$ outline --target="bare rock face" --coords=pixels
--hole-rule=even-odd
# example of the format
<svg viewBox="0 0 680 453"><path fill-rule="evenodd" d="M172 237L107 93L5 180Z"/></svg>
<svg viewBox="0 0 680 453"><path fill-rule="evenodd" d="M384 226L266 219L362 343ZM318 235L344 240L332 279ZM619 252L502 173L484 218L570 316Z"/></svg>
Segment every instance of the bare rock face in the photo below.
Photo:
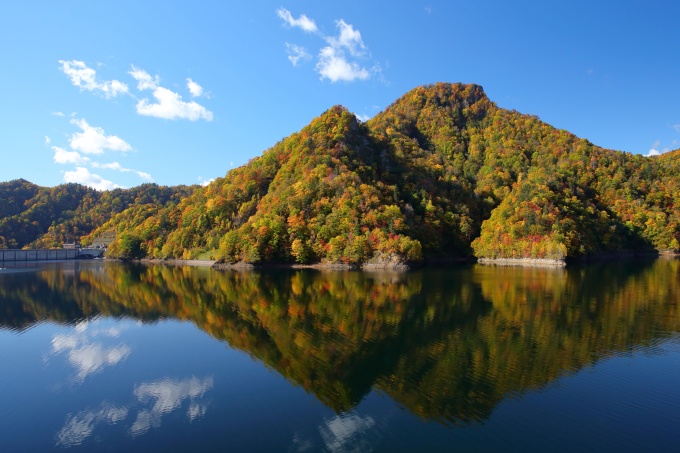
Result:
<svg viewBox="0 0 680 453"><path fill-rule="evenodd" d="M495 259L485 258L480 258L477 263L488 265L511 266L527 266L550 267L562 267L566 266L565 260L551 259L514 258L499 258Z"/></svg>
<svg viewBox="0 0 680 453"><path fill-rule="evenodd" d="M409 264L401 256L394 254L390 254L376 253L371 259L362 265L362 269L369 270L406 270L410 268Z"/></svg>

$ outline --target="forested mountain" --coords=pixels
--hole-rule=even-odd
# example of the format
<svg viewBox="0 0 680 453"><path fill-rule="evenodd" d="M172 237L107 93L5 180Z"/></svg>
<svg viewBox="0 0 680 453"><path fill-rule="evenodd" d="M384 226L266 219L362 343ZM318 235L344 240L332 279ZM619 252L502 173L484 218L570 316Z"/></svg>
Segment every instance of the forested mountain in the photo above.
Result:
<svg viewBox="0 0 680 453"><path fill-rule="evenodd" d="M245 165L173 204L133 204L98 227L85 241L111 229L118 234L108 253L116 257L196 258L210 257L232 263L311 263L382 264L467 257L564 259L613 252L680 249L680 149L654 158L604 149L540 121L537 117L501 109L487 98L480 86L442 83L413 89L365 124L344 108L336 106Z"/></svg>
<svg viewBox="0 0 680 453"><path fill-rule="evenodd" d="M132 206L160 206L178 202L191 193L193 187L180 186L174 187L164 187L153 184L146 184L130 189L117 189L105 192L100 192L78 184L65 184L50 188L41 187L21 179L0 184L0 248L60 248L63 243L76 241L117 214Z"/></svg>

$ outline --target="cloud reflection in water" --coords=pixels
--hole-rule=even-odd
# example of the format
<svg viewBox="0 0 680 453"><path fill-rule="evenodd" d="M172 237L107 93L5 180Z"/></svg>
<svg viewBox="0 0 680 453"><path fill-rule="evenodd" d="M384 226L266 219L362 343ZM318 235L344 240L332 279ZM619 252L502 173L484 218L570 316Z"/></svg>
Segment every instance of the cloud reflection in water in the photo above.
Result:
<svg viewBox="0 0 680 453"><path fill-rule="evenodd" d="M92 322L80 322L74 328L75 334L57 334L52 337L52 343L51 354L56 355L67 353L69 362L76 370L75 381L82 382L88 376L96 373L108 366L113 366L125 360L131 354L131 350L126 344L105 345L104 341L108 338L118 338L123 328L115 327L100 329L92 328L98 321Z"/></svg>
<svg viewBox="0 0 680 453"><path fill-rule="evenodd" d="M153 402L153 407L140 411L130 431L133 436L141 435L148 431L150 427L160 427L160 420L163 415L171 412L180 407L185 400L189 398L190 402L187 414L190 421L205 414L207 406L199 400L204 394L213 387L213 377L208 377L201 379L194 377L182 381L166 379L150 383L142 383L134 389L134 394L141 403Z"/></svg>
<svg viewBox="0 0 680 453"><path fill-rule="evenodd" d="M213 376L201 378L193 377L181 380L166 378L156 381L139 384L133 391L136 401L124 406L116 406L106 402L102 403L98 409L81 411L75 415L67 416L65 423L56 435L56 442L57 446L69 447L79 445L92 434L97 426L103 423L113 425L126 419L133 410L138 409L137 416L128 431L133 437L143 435L151 429L160 427L162 417L182 407L183 403L188 400L187 418L191 422L205 415L209 403L203 399L205 393L212 389L214 382Z"/></svg>
<svg viewBox="0 0 680 453"><path fill-rule="evenodd" d="M119 407L103 402L98 410L81 412L73 416L68 416L64 425L60 431L56 434L57 446L69 447L79 445L88 437L91 435L97 425L101 423L115 424L127 418L128 413L128 409L124 407Z"/></svg>

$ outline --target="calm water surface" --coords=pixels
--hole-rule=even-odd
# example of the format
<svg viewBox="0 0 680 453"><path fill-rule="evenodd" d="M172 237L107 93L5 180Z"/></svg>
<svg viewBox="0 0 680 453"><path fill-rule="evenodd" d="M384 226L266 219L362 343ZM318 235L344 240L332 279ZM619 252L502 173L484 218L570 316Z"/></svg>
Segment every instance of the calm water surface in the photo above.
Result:
<svg viewBox="0 0 680 453"><path fill-rule="evenodd" d="M592 265L567 269L502 268L471 266L422 270L405 274L307 271L219 272L201 268L123 265L99 262L64 263L0 271L0 452L98 451L367 452L510 451L678 451L680 447L680 260L658 259Z"/></svg>

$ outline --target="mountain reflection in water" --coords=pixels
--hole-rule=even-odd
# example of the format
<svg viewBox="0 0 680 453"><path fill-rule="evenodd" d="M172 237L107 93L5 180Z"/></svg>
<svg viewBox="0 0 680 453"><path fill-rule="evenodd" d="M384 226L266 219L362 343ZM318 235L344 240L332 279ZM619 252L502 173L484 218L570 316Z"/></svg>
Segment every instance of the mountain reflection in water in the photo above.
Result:
<svg viewBox="0 0 680 453"><path fill-rule="evenodd" d="M212 336L246 352L311 394L342 417L337 419L365 427L375 421L346 414L375 388L424 419L453 424L483 422L503 399L546 387L557 378L586 367L603 358L643 348L651 350L661 341L676 336L680 326L677 303L680 299L680 260L660 259L633 263L611 263L564 269L470 266L445 269L427 269L406 273L326 272L303 270L284 270L261 272L223 272L186 267L103 264L73 268L73 272L47 270L4 278L0 274L0 327L20 331L45 320L83 326L88 319L103 316L153 322L162 319L188 320ZM137 385L133 396L150 406L137 414L132 426L133 435L142 433L189 397L189 417L202 415L206 409L199 397L213 387L212 377L193 377L182 380L168 379ZM102 344L98 338L115 338L115 332L99 332L97 337L76 330L77 335L52 339L52 354L67 354L78 381L126 358L130 351L125 344ZM73 415L58 436L62 445L76 445L94 423L113 423L128 416L128 408L104 404Z"/></svg>

